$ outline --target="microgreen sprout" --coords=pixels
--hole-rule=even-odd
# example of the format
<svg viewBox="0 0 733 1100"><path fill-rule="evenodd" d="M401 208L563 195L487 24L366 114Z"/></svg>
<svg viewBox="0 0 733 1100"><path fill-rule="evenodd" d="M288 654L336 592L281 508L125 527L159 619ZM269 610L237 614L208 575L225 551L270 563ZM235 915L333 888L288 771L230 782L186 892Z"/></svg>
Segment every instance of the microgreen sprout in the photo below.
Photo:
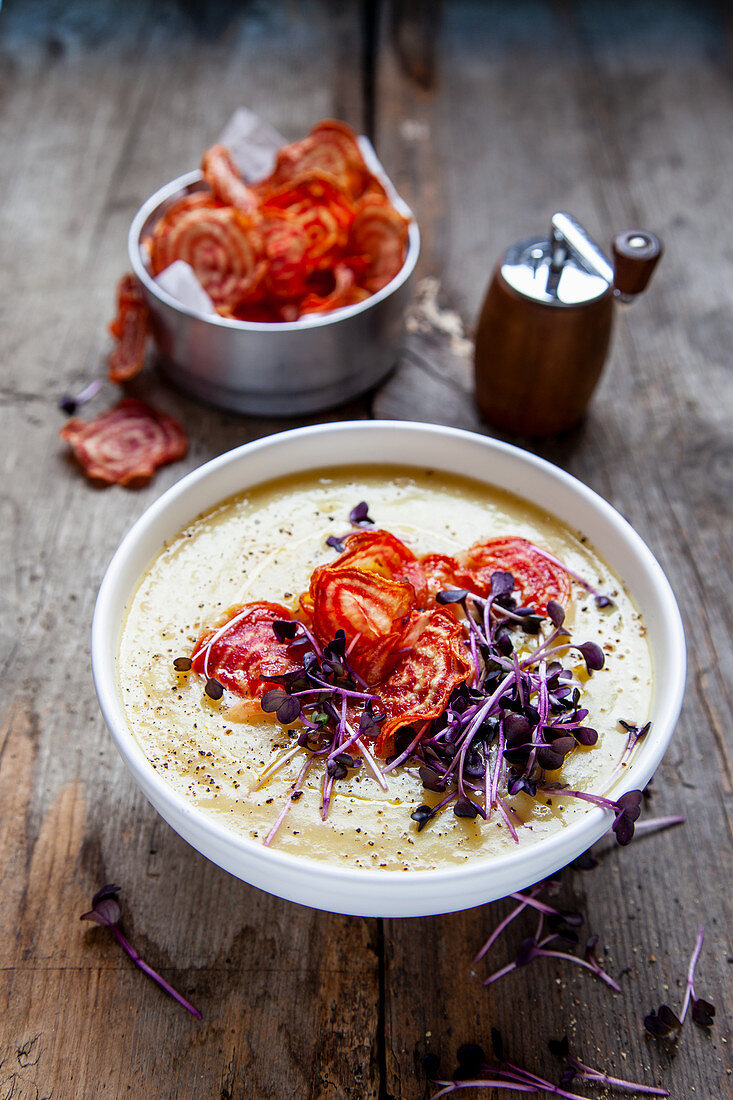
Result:
<svg viewBox="0 0 733 1100"><path fill-rule="evenodd" d="M349 517L350 522L355 526L374 526L374 520L368 515L369 509L366 501L360 501L351 511Z"/></svg>
<svg viewBox="0 0 733 1100"><path fill-rule="evenodd" d="M512 899L518 901L519 905L505 918L499 923L483 946L474 958L474 962L478 962L485 956L496 941L509 925L515 919L527 908L532 908L555 921L553 931L558 931L562 926L579 927L583 925L584 921L582 914L573 910L560 909L540 900L538 895L552 886L554 880L545 880L525 892L515 892L509 895Z"/></svg>
<svg viewBox="0 0 733 1100"><path fill-rule="evenodd" d="M564 1064L564 1069L560 1082L560 1086L574 1086L575 1082L584 1081L626 1091L662 1097L671 1095L668 1090L653 1086L649 1086L621 1079L591 1067L580 1061L570 1050L568 1039L565 1035L561 1040L549 1040L548 1045L550 1052L561 1060Z"/></svg>
<svg viewBox="0 0 733 1100"><path fill-rule="evenodd" d="M614 820L610 828L615 834L618 845L623 846L629 844L634 835L636 821L640 815L641 809L642 792L638 790L627 792L615 800L583 791L565 789L559 784L546 784L540 789L556 796L573 797L590 803L614 813Z"/></svg>
<svg viewBox="0 0 733 1100"><path fill-rule="evenodd" d="M619 724L627 733L627 743L619 763L614 771L618 772L626 766L630 757L640 742L645 738L651 727L650 721L641 727L623 719L619 719Z"/></svg>
<svg viewBox="0 0 733 1100"><path fill-rule="evenodd" d="M298 620L277 621L272 626L278 642L298 647L302 664L290 672L270 677L270 681L279 685L265 692L260 700L263 711L274 714L280 723L288 727L298 720L303 729L294 748L285 753L259 777L258 788L268 781L300 751L307 756L282 812L263 843L267 846L272 842L293 802L302 794L302 786L311 766L320 760L325 771L321 804L321 818L327 819L335 783L345 780L363 765L384 790L388 789L387 780L364 739L378 736L384 716L374 709L380 697L364 688L349 663L344 630L337 631L335 637L321 649L306 626ZM349 705L359 707L359 719L354 727L350 718Z"/></svg>
<svg viewBox="0 0 733 1100"><path fill-rule="evenodd" d="M201 1019L201 1013L185 998L179 993L160 975L142 959L120 930L119 923L121 916L121 909L118 898L120 887L112 884L107 884L93 896L91 910L81 915L80 919L94 922L109 929L122 948L136 965L197 1019Z"/></svg>
<svg viewBox="0 0 733 1100"><path fill-rule="evenodd" d="M595 954L599 936L592 936L587 939L583 957L576 956L569 951L559 950L557 941L563 941L571 948L578 944L577 929L584 925L584 917L580 912L558 907L540 899L539 895L559 885L553 878L537 884L528 891L511 893L510 897L519 903L496 927L475 957L473 962L478 962L486 955L509 925L527 909L532 909L540 913L540 920L535 934L524 939L513 960L495 971L482 983L488 986L517 969L525 967L537 958L546 957L573 963L592 973L616 992L621 992L617 982L606 973ZM549 935L543 936L544 922L548 925Z"/></svg>
<svg viewBox="0 0 733 1100"><path fill-rule="evenodd" d="M678 1016L668 1004L662 1004L656 1012L652 1011L644 1019L645 1030L656 1038L667 1038L679 1031L684 1023L689 1007L694 1022L703 1027L708 1028L713 1024L716 1011L714 1005L705 999L696 997L694 982L695 969L702 949L704 937L704 927L701 925L688 966L684 998L682 1008Z"/></svg>
<svg viewBox="0 0 733 1100"><path fill-rule="evenodd" d="M222 697L224 689L222 684L215 677L209 677L206 682L204 689L206 695L213 700L218 700Z"/></svg>
<svg viewBox="0 0 733 1100"><path fill-rule="evenodd" d="M430 1099L435 1100L456 1092L471 1089L488 1089L507 1090L534 1095L549 1094L569 1100L582 1100L578 1093L567 1090L578 1080L638 1094L664 1097L670 1095L667 1089L627 1081L586 1065L571 1053L567 1039L550 1041L549 1046L552 1053L562 1059L565 1067L558 1085L510 1061L506 1056L503 1038L498 1029L492 1027L491 1034L493 1061L488 1060L482 1047L473 1043L463 1044L457 1051L458 1064L451 1080L435 1079L439 1069L439 1061L433 1053L423 1056L423 1065L433 1084L440 1087Z"/></svg>
<svg viewBox="0 0 733 1100"><path fill-rule="evenodd" d="M496 971L482 982L486 987L515 970L522 968L538 958L545 957L571 962L591 972L616 992L621 992L619 984L605 972L594 953L598 938L596 935L587 940L583 959L568 952L554 950L548 946L559 938L570 938L566 933L554 932L543 938L529 937L524 940L514 960Z"/></svg>
<svg viewBox="0 0 733 1100"><path fill-rule="evenodd" d="M561 567L579 584L589 592L593 596L597 608L602 609L615 606L610 596L602 593L589 582L581 575L574 571L549 552L539 547L535 547L535 552L542 557L554 564Z"/></svg>
<svg viewBox="0 0 733 1100"><path fill-rule="evenodd" d="M73 396L68 394L62 395L58 400L58 405L61 410L71 416L75 414L79 407L94 398L102 388L104 384L102 380L97 378L93 380L77 394Z"/></svg>

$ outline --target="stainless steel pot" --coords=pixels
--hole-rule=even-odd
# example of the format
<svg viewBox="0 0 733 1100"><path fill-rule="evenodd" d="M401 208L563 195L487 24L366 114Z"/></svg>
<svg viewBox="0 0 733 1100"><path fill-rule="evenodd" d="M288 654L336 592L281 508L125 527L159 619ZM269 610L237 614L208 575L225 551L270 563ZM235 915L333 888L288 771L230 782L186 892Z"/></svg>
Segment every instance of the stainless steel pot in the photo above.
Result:
<svg viewBox="0 0 733 1100"><path fill-rule="evenodd" d="M401 271L387 286L362 303L292 322L274 323L242 322L199 313L185 307L156 284L145 266L140 246L167 208L182 196L206 187L198 170L171 181L144 203L133 220L127 243L133 270L142 284L151 314L153 330L164 373L175 385L206 402L227 410L258 415L298 415L341 404L370 389L385 377L396 361L420 247L420 235L416 221L411 216L407 257ZM400 200L400 211L410 213Z"/></svg>

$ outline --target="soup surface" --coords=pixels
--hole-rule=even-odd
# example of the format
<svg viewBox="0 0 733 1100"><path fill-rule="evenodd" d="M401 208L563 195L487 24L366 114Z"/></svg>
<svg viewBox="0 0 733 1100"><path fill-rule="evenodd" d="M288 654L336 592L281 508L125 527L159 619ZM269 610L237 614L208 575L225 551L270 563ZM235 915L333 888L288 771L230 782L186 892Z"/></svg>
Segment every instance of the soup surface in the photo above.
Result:
<svg viewBox="0 0 733 1100"><path fill-rule="evenodd" d="M626 589L583 536L518 498L475 481L420 468L368 466L319 471L263 484L225 501L193 522L164 548L144 575L128 607L119 645L118 670L121 694L130 728L154 768L179 792L232 831L263 843L288 799L307 750L299 750L260 787L261 774L296 745L300 728L280 726L274 715L242 715L238 700L226 690L219 701L205 695L201 676L174 671L173 659L190 655L202 632L218 626L232 606L256 600L274 601L296 611L299 594L307 590L313 569L337 558L325 539L349 532L349 513L358 501L366 501L376 525L395 534L417 554L454 554L482 538L517 535L545 549L614 602L601 610L582 585L574 581L565 623L575 639L595 642L605 650L605 666L589 676L578 652L563 659L582 686L582 704L599 736L595 746L574 748L555 777L571 788L601 794L613 786L628 739L619 719L640 726L648 720L652 696L652 666L644 625ZM517 842L499 813L487 821L458 818L449 806L420 831L410 815L421 804L435 805L440 796L426 793L414 767L406 766L389 773L385 792L364 766L335 784L326 820L321 820L324 768L313 766L307 776L302 797L291 805L272 845L301 857L356 867L387 870L434 869L507 852L540 840L590 809L586 803L561 795L502 794L516 824Z"/></svg>

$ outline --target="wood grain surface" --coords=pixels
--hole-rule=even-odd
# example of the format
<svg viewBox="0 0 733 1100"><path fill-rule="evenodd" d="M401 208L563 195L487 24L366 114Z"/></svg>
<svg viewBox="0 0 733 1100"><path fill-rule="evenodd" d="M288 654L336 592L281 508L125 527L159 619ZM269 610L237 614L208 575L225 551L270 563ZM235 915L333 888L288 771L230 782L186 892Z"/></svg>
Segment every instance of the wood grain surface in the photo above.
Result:
<svg viewBox="0 0 733 1100"><path fill-rule="evenodd" d="M459 1042L488 1042L491 1026L500 1026L516 1061L556 1077L544 1040L567 1032L581 1057L631 1079L666 1085L675 1097L711 1100L733 1096L731 1051L731 710L731 288L733 284L733 89L728 8L694 3L549 2L416 4L371 0L228 3L10 0L0 12L1 240L0 657L4 688L0 710L0 1100L91 1098L422 1098L430 1094L419 1057L434 1050L450 1072ZM91 489L64 451L56 398L103 371L115 281L125 265L125 234L138 205L162 183L194 165L236 105L247 104L292 139L327 114L372 131L379 154L419 218L424 242L418 291L398 369L377 394L316 419L379 417L434 421L486 432L472 402L470 335L494 261L514 239L544 230L554 209L570 209L605 246L619 230L644 225L661 235L668 250L647 294L617 315L612 357L585 424L570 435L527 446L585 480L631 520L670 576L685 618L689 650L687 697L676 737L653 783L647 813L686 813L686 825L615 850L606 840L598 869L567 875L566 899L583 907L624 992L616 996L592 978L542 959L486 991L471 958L509 903L432 919L376 921L323 914L278 900L235 880L188 847L152 810L125 771L99 714L89 668L89 630L96 589L120 537L150 502L188 470L232 446L303 421L246 419L203 408L163 385L151 364L129 389L182 419L192 437L190 454L139 491ZM197 1004L204 1018L197 1023L131 965L106 932L77 921L94 891L108 880L123 885L123 926L144 957ZM658 1044L644 1035L642 1016L665 999L680 1004L686 964L700 922L707 930L697 987L719 1010L710 1035L688 1022L676 1044ZM496 965L508 960L524 929L497 948ZM111 385L91 411L114 401Z"/></svg>

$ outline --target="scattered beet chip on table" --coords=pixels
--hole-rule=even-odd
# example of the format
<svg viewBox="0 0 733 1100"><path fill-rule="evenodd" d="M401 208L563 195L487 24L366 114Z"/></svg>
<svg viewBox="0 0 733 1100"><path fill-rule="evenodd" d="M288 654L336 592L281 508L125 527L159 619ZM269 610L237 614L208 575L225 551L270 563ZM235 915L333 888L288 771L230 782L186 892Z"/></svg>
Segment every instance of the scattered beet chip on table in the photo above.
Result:
<svg viewBox="0 0 733 1100"><path fill-rule="evenodd" d="M70 443L76 458L89 478L110 484L139 485L147 481L158 467L173 462L185 455L188 445L186 433L175 419L154 409L138 399L127 398L88 422L72 417L60 431L60 437Z"/></svg>

